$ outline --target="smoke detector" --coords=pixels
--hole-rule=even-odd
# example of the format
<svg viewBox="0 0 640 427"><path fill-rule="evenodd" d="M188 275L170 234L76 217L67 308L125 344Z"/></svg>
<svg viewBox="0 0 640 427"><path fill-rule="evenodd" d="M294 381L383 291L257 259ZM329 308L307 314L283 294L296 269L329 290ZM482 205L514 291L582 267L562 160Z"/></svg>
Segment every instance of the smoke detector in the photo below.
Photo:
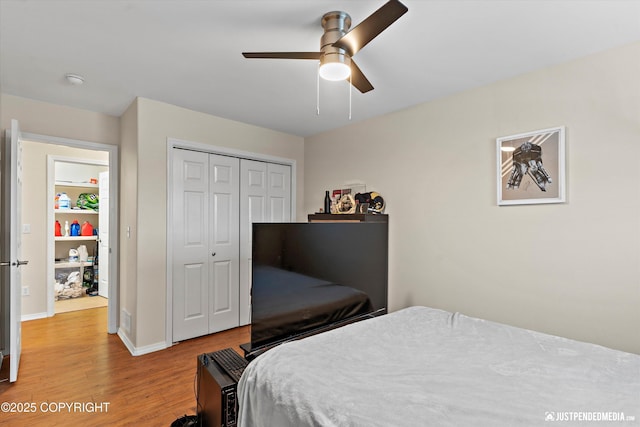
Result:
<svg viewBox="0 0 640 427"><path fill-rule="evenodd" d="M69 73L65 75L65 78L70 84L75 85L82 85L85 79L81 76L76 74L74 74Z"/></svg>

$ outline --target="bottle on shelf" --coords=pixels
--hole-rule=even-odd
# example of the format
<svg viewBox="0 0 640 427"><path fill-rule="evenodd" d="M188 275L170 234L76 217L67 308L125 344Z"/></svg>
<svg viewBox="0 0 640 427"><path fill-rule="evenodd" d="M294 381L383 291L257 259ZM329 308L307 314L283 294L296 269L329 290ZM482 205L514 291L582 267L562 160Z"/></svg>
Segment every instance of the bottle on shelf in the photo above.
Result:
<svg viewBox="0 0 640 427"><path fill-rule="evenodd" d="M57 236L62 236L61 224L60 223L57 219L55 222L55 228L54 235Z"/></svg>
<svg viewBox="0 0 640 427"><path fill-rule="evenodd" d="M79 260L79 254L77 249L73 249L73 248L69 250L69 254L68 261L71 262L78 262Z"/></svg>
<svg viewBox="0 0 640 427"><path fill-rule="evenodd" d="M58 208L61 209L71 209L71 201L67 194L63 192L64 193L61 193L58 199Z"/></svg>
<svg viewBox="0 0 640 427"><path fill-rule="evenodd" d="M73 220L73 221L70 227L70 236L80 236L80 225L77 220Z"/></svg>
<svg viewBox="0 0 640 427"><path fill-rule="evenodd" d="M324 212L327 213L331 213L331 203L330 192L328 191L325 192L324 205Z"/></svg>
<svg viewBox="0 0 640 427"><path fill-rule="evenodd" d="M81 229L81 236L92 236L94 230L92 224L91 224L87 221L86 221L82 224Z"/></svg>
<svg viewBox="0 0 640 427"><path fill-rule="evenodd" d="M64 231L64 236L67 237L69 236L70 228L69 229L69 224L68 219L66 222L65 220Z"/></svg>

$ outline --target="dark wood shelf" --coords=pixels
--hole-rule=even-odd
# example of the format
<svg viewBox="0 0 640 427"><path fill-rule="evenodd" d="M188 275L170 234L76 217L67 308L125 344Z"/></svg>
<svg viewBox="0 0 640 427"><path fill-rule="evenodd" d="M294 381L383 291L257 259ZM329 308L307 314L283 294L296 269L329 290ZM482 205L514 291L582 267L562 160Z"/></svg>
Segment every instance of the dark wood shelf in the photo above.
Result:
<svg viewBox="0 0 640 427"><path fill-rule="evenodd" d="M388 223L388 215L384 214L335 214L318 213L314 214L308 214L308 222L383 222Z"/></svg>

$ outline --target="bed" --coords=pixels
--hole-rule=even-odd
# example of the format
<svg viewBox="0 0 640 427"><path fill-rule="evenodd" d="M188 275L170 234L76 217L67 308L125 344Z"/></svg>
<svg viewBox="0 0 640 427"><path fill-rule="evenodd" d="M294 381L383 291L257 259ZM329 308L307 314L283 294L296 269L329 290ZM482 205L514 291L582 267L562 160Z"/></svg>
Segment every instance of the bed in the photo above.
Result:
<svg viewBox="0 0 640 427"><path fill-rule="evenodd" d="M258 346L266 342L273 342L349 318L372 311L371 303L367 294L356 289L329 281L266 265L256 265L253 269L252 294L253 304L251 334L252 346Z"/></svg>
<svg viewBox="0 0 640 427"><path fill-rule="evenodd" d="M364 426L511 426L552 425L559 420L561 425L574 425L589 421L597 426L612 420L625 425L636 425L640 420L640 356L611 349L426 307L411 307L390 314L363 321L297 341L288 342L268 351L249 364L238 384L239 425L245 427Z"/></svg>

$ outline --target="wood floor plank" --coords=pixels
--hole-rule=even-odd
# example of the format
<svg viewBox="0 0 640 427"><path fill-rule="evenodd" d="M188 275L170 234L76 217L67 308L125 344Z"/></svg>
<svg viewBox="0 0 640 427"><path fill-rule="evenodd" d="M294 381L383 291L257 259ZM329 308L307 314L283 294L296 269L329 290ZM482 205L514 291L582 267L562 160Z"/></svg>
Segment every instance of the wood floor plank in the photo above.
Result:
<svg viewBox="0 0 640 427"><path fill-rule="evenodd" d="M58 314L52 318L23 322L23 344L18 381L14 383L0 383L0 402L7 402L15 407L28 405L35 406L35 412L0 412L0 425L15 426L59 426L80 425L103 426L168 426L179 416L196 413L194 386L197 355L229 347L242 354L239 345L249 341L249 327L243 327L179 343L168 349L136 357L132 356L118 337L106 333L107 308L97 308ZM68 409L67 404L76 404L77 408ZM95 405L105 402L100 410Z"/></svg>

